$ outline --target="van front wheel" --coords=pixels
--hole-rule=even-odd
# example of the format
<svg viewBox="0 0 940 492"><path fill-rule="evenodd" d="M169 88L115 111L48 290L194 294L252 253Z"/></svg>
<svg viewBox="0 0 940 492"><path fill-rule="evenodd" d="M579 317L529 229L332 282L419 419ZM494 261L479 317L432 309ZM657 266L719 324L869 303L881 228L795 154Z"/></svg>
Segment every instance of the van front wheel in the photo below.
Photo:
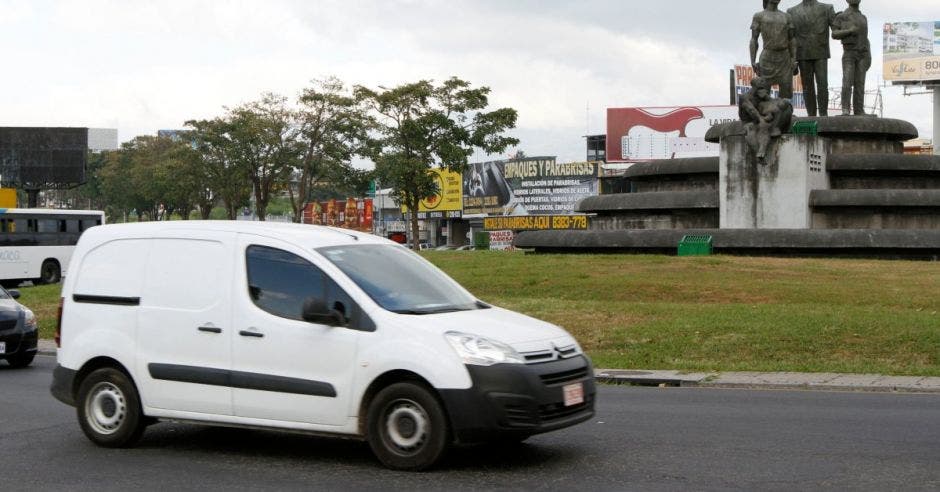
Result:
<svg viewBox="0 0 940 492"><path fill-rule="evenodd" d="M368 429L368 441L373 452L385 466L393 469L418 471L431 467L442 457L448 445L448 424L442 406L434 395L422 385L406 382L390 385L379 392L370 404L367 415Z"/></svg>
<svg viewBox="0 0 940 492"><path fill-rule="evenodd" d="M145 426L137 391L130 379L122 372L113 368L102 368L91 372L81 383L78 394L77 409L79 423L86 436L94 443L106 447L129 447L136 443L143 433Z"/></svg>

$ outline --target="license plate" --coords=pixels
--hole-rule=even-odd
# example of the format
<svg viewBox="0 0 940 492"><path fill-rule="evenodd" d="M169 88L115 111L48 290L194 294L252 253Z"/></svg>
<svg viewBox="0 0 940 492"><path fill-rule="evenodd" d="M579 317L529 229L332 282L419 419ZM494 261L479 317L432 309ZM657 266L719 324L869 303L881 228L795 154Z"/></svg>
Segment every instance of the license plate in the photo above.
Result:
<svg viewBox="0 0 940 492"><path fill-rule="evenodd" d="M564 404L566 406L571 406L583 403L584 401L584 396L583 383L579 382L563 386Z"/></svg>
<svg viewBox="0 0 940 492"><path fill-rule="evenodd" d="M5 342L1 341L0 342L0 354L5 354L6 352L6 347Z"/></svg>

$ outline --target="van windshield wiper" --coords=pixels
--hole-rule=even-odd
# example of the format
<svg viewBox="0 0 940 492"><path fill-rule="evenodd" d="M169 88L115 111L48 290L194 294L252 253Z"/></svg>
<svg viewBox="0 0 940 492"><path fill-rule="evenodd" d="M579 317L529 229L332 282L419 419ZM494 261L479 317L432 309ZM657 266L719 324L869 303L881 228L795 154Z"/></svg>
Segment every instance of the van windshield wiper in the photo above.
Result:
<svg viewBox="0 0 940 492"><path fill-rule="evenodd" d="M469 308L458 306L440 306L442 307L408 309L392 310L392 312L400 314L422 315L433 314L452 312L464 311L476 308Z"/></svg>

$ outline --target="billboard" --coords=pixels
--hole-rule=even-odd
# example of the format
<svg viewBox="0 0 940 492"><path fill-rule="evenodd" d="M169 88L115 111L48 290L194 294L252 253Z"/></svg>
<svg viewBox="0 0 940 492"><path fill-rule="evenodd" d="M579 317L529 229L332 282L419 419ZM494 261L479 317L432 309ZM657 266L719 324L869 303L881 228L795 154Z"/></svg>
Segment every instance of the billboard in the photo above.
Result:
<svg viewBox="0 0 940 492"><path fill-rule="evenodd" d="M740 97L751 91L751 82L756 75L754 69L749 65L734 65L735 81L735 104L740 104ZM805 103L804 90L801 77L798 75L793 76L793 95L791 102L795 110L802 110L805 117ZM775 84L772 89L772 97L779 98L779 87ZM842 109L838 107L835 107L830 103L829 109Z"/></svg>
<svg viewBox="0 0 940 492"><path fill-rule="evenodd" d="M555 157L532 157L470 164L468 171L463 174L463 214L468 215L518 215L571 214L580 199L598 194L598 164L594 162L557 163Z"/></svg>
<svg viewBox="0 0 940 492"><path fill-rule="evenodd" d="M940 80L940 22L935 21L927 22L909 22L885 23L883 31L883 73L885 81L902 82L918 82L934 80Z"/></svg>
<svg viewBox="0 0 940 492"><path fill-rule="evenodd" d="M433 175L437 185L438 193L429 198L422 200L419 204L418 219L458 218L462 216L463 194L461 174L444 169L435 168L430 170ZM403 213L407 213L408 209L404 204L401 208Z"/></svg>
<svg viewBox="0 0 940 492"><path fill-rule="evenodd" d="M606 145L607 162L636 162L660 159L690 157L717 156L719 152L718 145L705 142L704 137L708 129L716 124L738 120L738 107L726 106L645 107L621 108L607 108L607 132Z"/></svg>
<svg viewBox="0 0 940 492"><path fill-rule="evenodd" d="M81 184L85 181L85 171L88 147L88 128L20 127L0 127L0 185L24 188L65 188Z"/></svg>
<svg viewBox="0 0 940 492"><path fill-rule="evenodd" d="M369 198L365 199L348 198L344 200L335 199L319 202L309 202L305 204L302 216L302 222L306 224L321 225L351 229L366 232L372 232L373 224L373 200Z"/></svg>

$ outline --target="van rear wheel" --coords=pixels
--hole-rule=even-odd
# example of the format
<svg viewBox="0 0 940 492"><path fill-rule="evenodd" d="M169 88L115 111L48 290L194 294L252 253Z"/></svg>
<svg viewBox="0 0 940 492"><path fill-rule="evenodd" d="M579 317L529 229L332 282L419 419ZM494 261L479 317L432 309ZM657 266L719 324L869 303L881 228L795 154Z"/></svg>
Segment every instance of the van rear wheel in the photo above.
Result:
<svg viewBox="0 0 940 492"><path fill-rule="evenodd" d="M449 441L448 424L442 406L434 395L424 386L408 382L390 385L379 392L370 404L367 415L368 429L368 442L373 452L385 466L393 469L418 471L431 467L445 454Z"/></svg>
<svg viewBox="0 0 940 492"><path fill-rule="evenodd" d="M142 435L146 423L143 416L137 391L130 379L122 372L113 368L102 368L92 372L82 381L78 391L77 410L79 423L86 436L94 443L106 447L128 447L134 445Z"/></svg>

